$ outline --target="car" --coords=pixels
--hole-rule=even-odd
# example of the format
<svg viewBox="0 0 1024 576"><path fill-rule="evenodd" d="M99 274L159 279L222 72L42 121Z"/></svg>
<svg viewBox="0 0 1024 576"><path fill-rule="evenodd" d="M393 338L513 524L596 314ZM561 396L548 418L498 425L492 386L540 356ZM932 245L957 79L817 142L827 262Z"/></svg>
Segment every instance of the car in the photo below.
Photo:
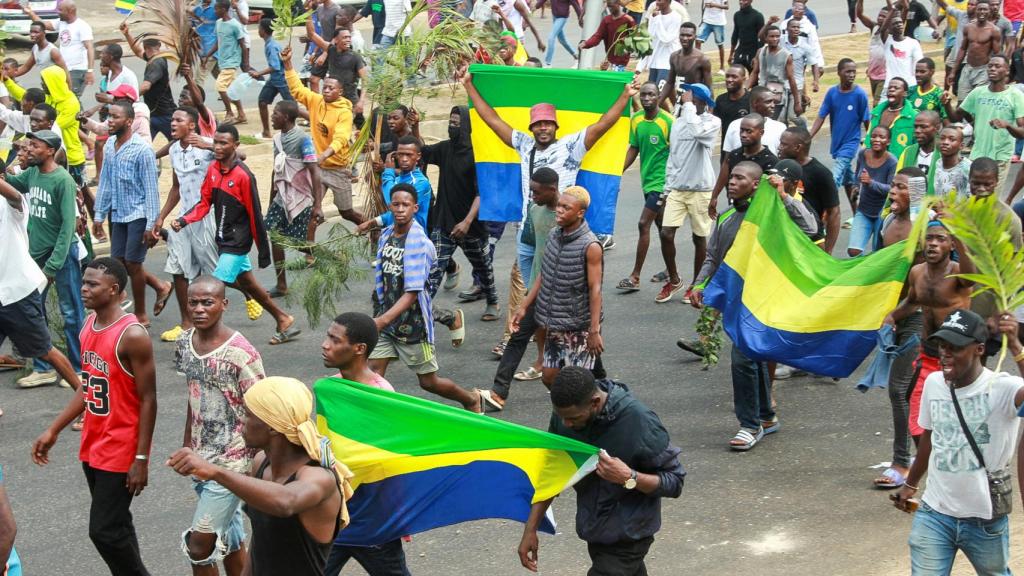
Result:
<svg viewBox="0 0 1024 576"><path fill-rule="evenodd" d="M21 7L22 3L17 1L0 1L0 19L3 23L0 30L9 34L28 36L31 23L30 17L24 13ZM28 0L27 5L41 20L53 22L55 28L59 18L58 13L58 7L61 0ZM48 41L56 41L56 32L47 33Z"/></svg>

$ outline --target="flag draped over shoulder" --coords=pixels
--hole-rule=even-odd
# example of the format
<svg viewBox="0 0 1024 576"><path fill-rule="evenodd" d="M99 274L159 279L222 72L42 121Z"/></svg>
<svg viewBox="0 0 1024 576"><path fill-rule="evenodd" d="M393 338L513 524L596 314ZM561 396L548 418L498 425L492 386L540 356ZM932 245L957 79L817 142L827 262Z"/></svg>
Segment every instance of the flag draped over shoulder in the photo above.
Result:
<svg viewBox="0 0 1024 576"><path fill-rule="evenodd" d="M822 376L848 377L875 347L877 332L886 316L896 305L912 260L904 254L905 241L862 257L846 260L835 259L813 244L790 218L775 189L763 179L730 249L705 290L705 303L721 311L724 329L743 354L754 360L781 362Z"/></svg>
<svg viewBox="0 0 1024 576"><path fill-rule="evenodd" d="M131 15L136 7L137 0L115 0L114 5L115 10L119 13L125 15Z"/></svg>
<svg viewBox="0 0 1024 576"><path fill-rule="evenodd" d="M533 503L552 498L596 468L598 448L571 439L480 415L418 398L365 386L338 378L319 379L315 386L317 428L331 440L335 456L355 474L350 480L354 493L348 505L352 523L338 535L338 542L348 545L366 546L379 545L407 535L461 522L487 518L501 518L526 522ZM540 528L554 534L554 524L547 518Z"/></svg>
<svg viewBox="0 0 1024 576"><path fill-rule="evenodd" d="M488 104L493 107L501 118L515 129L529 133L529 107L539 103L552 103L557 111L558 137L572 134L593 124L613 105L632 78L631 73L584 70L518 67L475 64L470 67L474 85ZM480 118L470 102L473 144L480 200L479 218L484 221L517 222L522 220L525 203L529 200L523 196L520 158L517 152L505 144ZM576 182L590 192L591 204L586 215L587 222L596 233L609 233L613 232L617 196L629 137L628 105L618 122L584 155Z"/></svg>

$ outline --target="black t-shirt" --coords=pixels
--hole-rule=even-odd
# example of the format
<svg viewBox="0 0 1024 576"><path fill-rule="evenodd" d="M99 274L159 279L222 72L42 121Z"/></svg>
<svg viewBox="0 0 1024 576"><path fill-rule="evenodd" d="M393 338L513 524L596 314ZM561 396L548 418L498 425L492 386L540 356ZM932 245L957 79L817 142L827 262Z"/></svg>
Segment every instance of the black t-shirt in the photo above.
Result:
<svg viewBox="0 0 1024 576"><path fill-rule="evenodd" d="M743 154L743 148L741 147L728 153L727 158L729 172L739 163L743 161L751 161L759 165L765 173L769 170L774 167L778 160L777 156L770 151L767 147L763 147L759 153L748 157Z"/></svg>
<svg viewBox="0 0 1024 576"><path fill-rule="evenodd" d="M721 94L716 98L713 113L715 116L721 119L721 130L723 138L726 132L727 128L734 120L742 118L750 113L750 92L746 91L740 99L733 101L727 92Z"/></svg>
<svg viewBox="0 0 1024 576"><path fill-rule="evenodd" d="M831 171L816 159L811 158L809 162L803 166L803 197L819 217L824 211L839 206L839 195Z"/></svg>
<svg viewBox="0 0 1024 576"><path fill-rule="evenodd" d="M144 81L148 81L151 85L149 89L143 96L144 103L150 108L151 116L156 117L172 116L176 106L171 90L167 59L163 57L151 59L147 64L144 73Z"/></svg>
<svg viewBox="0 0 1024 576"><path fill-rule="evenodd" d="M373 31L372 36L372 43L376 45L380 43L382 32L385 25L385 9L383 0L372 0L366 2L360 11L360 13L364 18L368 16L372 18Z"/></svg>
<svg viewBox="0 0 1024 576"><path fill-rule="evenodd" d="M365 67L365 63L361 56L350 49L344 52L339 52L333 44L329 47L327 61L327 73L329 77L338 79L341 83L343 95L354 105L359 99L358 91L359 71Z"/></svg>
<svg viewBox="0 0 1024 576"><path fill-rule="evenodd" d="M911 0L908 13L907 12L905 31L906 36L913 38L916 30L922 23L926 23L930 15L926 7L917 0Z"/></svg>

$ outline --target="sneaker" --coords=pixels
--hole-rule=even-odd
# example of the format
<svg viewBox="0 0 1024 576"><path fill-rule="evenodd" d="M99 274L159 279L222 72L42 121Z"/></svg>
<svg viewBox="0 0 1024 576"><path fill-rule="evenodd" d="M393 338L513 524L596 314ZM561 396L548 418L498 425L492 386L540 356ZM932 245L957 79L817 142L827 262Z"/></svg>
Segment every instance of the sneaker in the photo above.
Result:
<svg viewBox="0 0 1024 576"><path fill-rule="evenodd" d="M791 378L791 377L806 374L806 372L802 370L786 365L779 363L776 367L774 379L777 380L783 380Z"/></svg>
<svg viewBox="0 0 1024 576"><path fill-rule="evenodd" d="M247 313L250 320L255 321L261 317L263 313L263 307L259 303L254 300L246 300L246 305L245 303Z"/></svg>
<svg viewBox="0 0 1024 576"><path fill-rule="evenodd" d="M46 385L55 384L59 378L55 370L39 372L35 371L17 380L18 387L24 389L33 388Z"/></svg>
<svg viewBox="0 0 1024 576"><path fill-rule="evenodd" d="M685 287L684 283L680 280L677 284L673 284L670 282L666 282L661 290L654 300L658 303L664 303L670 301L674 295Z"/></svg>
<svg viewBox="0 0 1024 576"><path fill-rule="evenodd" d="M65 379L61 378L58 382L58 386L62 388L71 389L72 387Z"/></svg>
<svg viewBox="0 0 1024 576"><path fill-rule="evenodd" d="M841 227L844 229L852 229L853 217L852 217L843 222L843 223Z"/></svg>
<svg viewBox="0 0 1024 576"><path fill-rule="evenodd" d="M693 291L693 287L691 284L686 290L686 291L681 301L685 304L691 304L691 295Z"/></svg>
<svg viewBox="0 0 1024 576"><path fill-rule="evenodd" d="M483 299L485 296L483 289L481 287L474 285L471 289L459 292L457 296L460 301L465 302L472 302Z"/></svg>
<svg viewBox="0 0 1024 576"><path fill-rule="evenodd" d="M184 331L180 325L173 326L173 328L162 333L160 337L161 341L168 342L175 342L181 335Z"/></svg>
<svg viewBox="0 0 1024 576"><path fill-rule="evenodd" d="M598 239L601 244L604 251L607 251L615 248L616 244L613 235L609 234L607 235L598 235Z"/></svg>
<svg viewBox="0 0 1024 576"><path fill-rule="evenodd" d="M705 355L703 346L699 340L693 339L679 338L676 343L678 347L693 354L698 357L703 358Z"/></svg>

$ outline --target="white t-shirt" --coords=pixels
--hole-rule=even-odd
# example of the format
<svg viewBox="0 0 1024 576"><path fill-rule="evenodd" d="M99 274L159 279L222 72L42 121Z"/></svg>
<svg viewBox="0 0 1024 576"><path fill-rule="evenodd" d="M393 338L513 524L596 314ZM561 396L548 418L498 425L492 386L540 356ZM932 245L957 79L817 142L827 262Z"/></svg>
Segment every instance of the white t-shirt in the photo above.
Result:
<svg viewBox="0 0 1024 576"><path fill-rule="evenodd" d="M47 282L46 277L30 256L27 229L28 217L28 199L26 195L22 201L22 210L16 210L4 199L0 197L0 259L6 270L0 277L0 305L5 306L19 301L27 296L34 290L41 291Z"/></svg>
<svg viewBox="0 0 1024 576"><path fill-rule="evenodd" d="M922 428L931 431L931 451L929 459L927 483L921 500L937 512L958 518L976 517L990 520L992 514L990 497L986 472L980 465L960 425L950 394L950 388L940 370L928 376L924 384L919 422ZM1003 373L997 374L984 368L978 379L966 387L957 390L957 397L965 419L989 469L993 471L1000 471L1009 464L1015 450L1020 422L1014 402L1014 395L1024 384L1024 379Z"/></svg>
<svg viewBox="0 0 1024 576"><path fill-rule="evenodd" d="M136 74L126 66L123 66L120 74L116 77L112 77L113 72L108 72L107 79L107 92L109 93L114 91L114 89L122 85L127 85L134 88L138 97L139 93L139 82Z"/></svg>
<svg viewBox="0 0 1024 576"><path fill-rule="evenodd" d="M663 14L656 12L647 20L649 33L651 37L652 52L648 59L647 68L660 69L669 69L669 59L672 53L680 49L679 32L680 27L683 22L682 18L677 12L673 11L668 14Z"/></svg>
<svg viewBox="0 0 1024 576"><path fill-rule="evenodd" d="M533 170L543 167L549 167L559 174L558 188L560 192L566 188L575 184L577 175L580 169L582 159L586 152L585 143L586 128L578 132L561 137L543 150L536 150L533 154ZM521 221L525 219L526 211L531 195L529 188L531 151L535 149L535 141L532 135L513 129L512 146L519 154L521 161L521 188L523 196L523 212Z"/></svg>
<svg viewBox="0 0 1024 576"><path fill-rule="evenodd" d="M708 6L705 3L703 11L702 22L712 25L718 25L725 26L727 23L726 9ZM727 4L727 0L716 0L716 3L720 3Z"/></svg>
<svg viewBox="0 0 1024 576"><path fill-rule="evenodd" d="M58 45L68 70L89 70L91 64L88 60L88 54L84 43L93 41L93 33L91 28L82 18L78 18L70 24L61 20L58 24Z"/></svg>
<svg viewBox="0 0 1024 576"><path fill-rule="evenodd" d="M241 24L241 20L240 16L245 18L248 22L250 12L247 0L237 0L237 10L233 7L229 9L229 17L238 20ZM251 48L251 36L245 24L243 24L243 30L246 34L243 38L245 48Z"/></svg>
<svg viewBox="0 0 1024 576"><path fill-rule="evenodd" d="M890 35L883 45L886 70L886 79L882 94L885 94L890 80L895 77L901 77L906 81L909 87L916 86L916 79L914 73L916 62L924 56L919 42L915 39L907 37L897 43Z"/></svg>
<svg viewBox="0 0 1024 576"><path fill-rule="evenodd" d="M764 132L762 136L762 144L766 147L774 154L778 155L778 148L782 134L787 128L786 124L770 118L765 118L765 125ZM742 146L739 131L742 118L739 118L730 123L723 139L723 150L730 152Z"/></svg>

